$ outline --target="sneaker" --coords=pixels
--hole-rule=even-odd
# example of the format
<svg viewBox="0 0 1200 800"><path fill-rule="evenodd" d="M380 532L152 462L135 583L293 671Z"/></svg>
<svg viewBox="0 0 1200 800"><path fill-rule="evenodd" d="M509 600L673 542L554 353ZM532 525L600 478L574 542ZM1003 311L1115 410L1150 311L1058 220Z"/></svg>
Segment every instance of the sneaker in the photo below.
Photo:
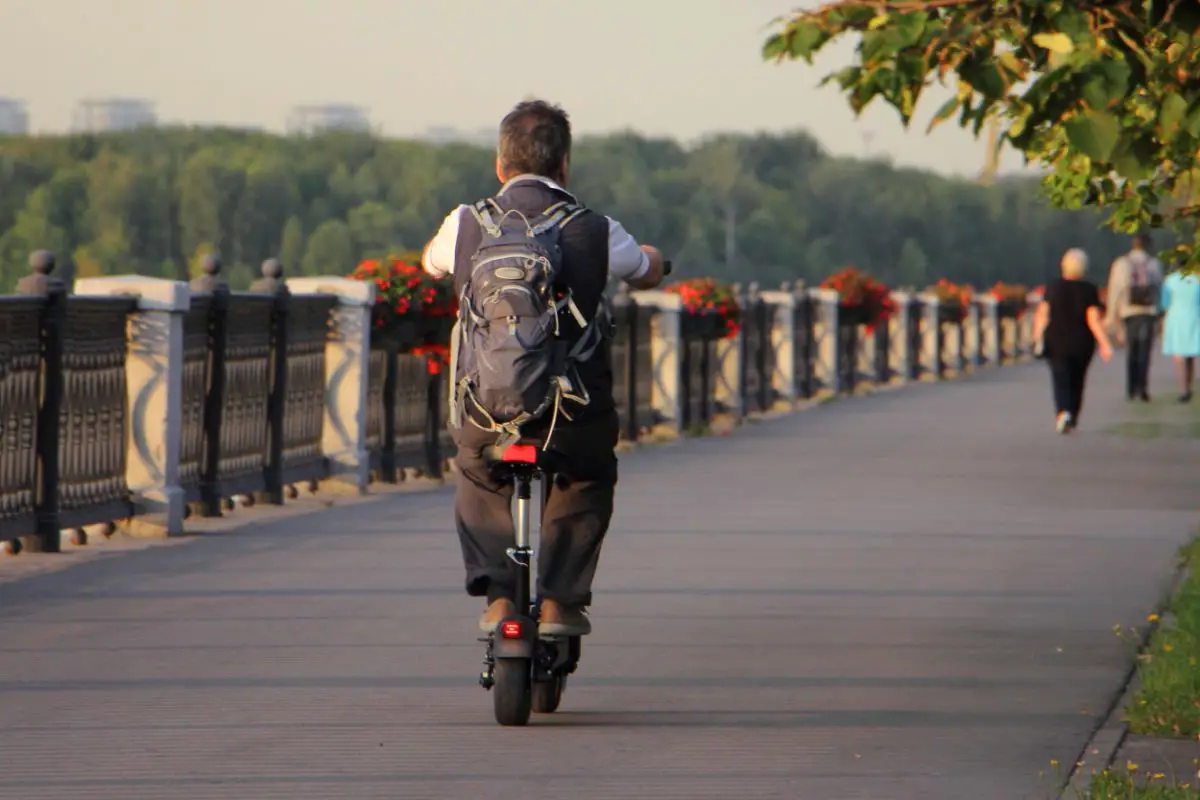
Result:
<svg viewBox="0 0 1200 800"><path fill-rule="evenodd" d="M493 632L500 623L505 619L516 614L517 610L513 601L507 598L498 598L489 605L479 620L480 631Z"/></svg>
<svg viewBox="0 0 1200 800"><path fill-rule="evenodd" d="M1151 402L1151 399L1147 391L1142 391L1139 395L1140 401L1147 403Z"/></svg>
<svg viewBox="0 0 1200 800"><path fill-rule="evenodd" d="M1179 403L1186 404L1190 402L1192 398L1192 391L1188 391L1179 396Z"/></svg>
<svg viewBox="0 0 1200 800"><path fill-rule="evenodd" d="M591 632L591 623L581 607L575 606L566 606L555 601L547 599L542 602L538 633L544 635L569 636L585 635Z"/></svg>
<svg viewBox="0 0 1200 800"><path fill-rule="evenodd" d="M1065 434L1072 428L1072 418L1070 414L1066 412L1063 412L1058 415L1056 425L1056 431L1060 434Z"/></svg>

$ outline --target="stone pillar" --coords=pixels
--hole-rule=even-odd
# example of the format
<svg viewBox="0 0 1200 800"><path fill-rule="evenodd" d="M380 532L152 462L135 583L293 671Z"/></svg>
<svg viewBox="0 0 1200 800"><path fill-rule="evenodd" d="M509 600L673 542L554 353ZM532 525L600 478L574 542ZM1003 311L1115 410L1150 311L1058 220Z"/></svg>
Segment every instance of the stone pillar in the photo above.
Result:
<svg viewBox="0 0 1200 800"><path fill-rule="evenodd" d="M322 447L330 468L330 481L334 487L345 486L359 494L365 493L369 482L370 459L366 444L366 427L370 342L370 323L376 288L373 283L341 277L293 277L285 282L293 295L328 294L338 297L338 305L334 311L333 329L326 345L326 389Z"/></svg>
<svg viewBox="0 0 1200 800"><path fill-rule="evenodd" d="M840 295L836 290L815 288L809 290L815 309L814 337L815 343L814 373L822 388L835 394L842 392L839 364L839 305Z"/></svg>
<svg viewBox="0 0 1200 800"><path fill-rule="evenodd" d="M736 425L743 420L745 412L744 368L752 368L746 348L745 325L750 323L746 315L753 312L753 304L757 301L758 293L757 284L751 282L748 291L742 291L741 285L735 285L734 289L742 316L742 324L734 337L718 339L714 344L714 355L716 362L713 374L712 400L715 408L732 416Z"/></svg>
<svg viewBox="0 0 1200 800"><path fill-rule="evenodd" d="M982 319L982 351L984 357L991 366L1001 366L1000 356L1002 351L1001 332L998 316L998 301L991 295L979 296Z"/></svg>
<svg viewBox="0 0 1200 800"><path fill-rule="evenodd" d="M760 296L764 302L768 304L768 317L770 324L770 343L775 355L771 379L771 383L774 395L790 408L797 400L795 365L796 358L795 319L796 297L790 287L785 285L779 290L762 292Z"/></svg>
<svg viewBox="0 0 1200 800"><path fill-rule="evenodd" d="M942 331L940 320L940 309L938 296L931 294L924 294L919 297L922 305L921 351L919 357L924 373L936 380L942 377L942 372L939 368L941 356Z"/></svg>
<svg viewBox="0 0 1200 800"><path fill-rule="evenodd" d="M680 390L681 368L680 356L682 299L679 295L661 290L635 291L632 296L638 306L657 309L652 320L651 356L654 376L652 399L652 405L661 424L677 433L681 432L682 418L681 394Z"/></svg>
<svg viewBox="0 0 1200 800"><path fill-rule="evenodd" d="M75 294L89 296L131 296L137 298L137 311L130 316L126 372L129 412L126 464L126 479L139 514L129 524L130 532L139 535L180 535L183 531L187 496L180 485L180 466L183 431L183 319L190 306L190 291L184 282L132 275L77 279Z"/></svg>
<svg viewBox="0 0 1200 800"><path fill-rule="evenodd" d="M899 355L893 368L896 378L905 383L909 382L913 373L914 360L917 356L912 350L909 331L912 308L911 296L908 292L892 291L891 297L896 306L896 311L889 320L889 339L892 352Z"/></svg>
<svg viewBox="0 0 1200 800"><path fill-rule="evenodd" d="M981 316L979 304L973 296L968 305L964 323L965 327L964 336L964 356L967 363L974 368L978 368L982 362L983 349L980 332L980 324Z"/></svg>

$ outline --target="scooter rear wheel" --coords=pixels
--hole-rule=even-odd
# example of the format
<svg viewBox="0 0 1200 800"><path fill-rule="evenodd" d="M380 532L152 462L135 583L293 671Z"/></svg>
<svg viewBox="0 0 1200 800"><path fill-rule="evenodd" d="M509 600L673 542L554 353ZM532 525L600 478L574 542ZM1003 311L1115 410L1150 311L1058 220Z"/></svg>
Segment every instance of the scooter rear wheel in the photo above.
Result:
<svg viewBox="0 0 1200 800"><path fill-rule="evenodd" d="M537 713L547 714L556 711L560 703L567 679L565 675L558 675L552 681L534 683L532 687L532 710Z"/></svg>
<svg viewBox="0 0 1200 800"><path fill-rule="evenodd" d="M492 690L494 701L494 710L496 721L503 726L522 726L528 723L532 708L531 664L529 659L517 658L497 659L494 668L494 685Z"/></svg>

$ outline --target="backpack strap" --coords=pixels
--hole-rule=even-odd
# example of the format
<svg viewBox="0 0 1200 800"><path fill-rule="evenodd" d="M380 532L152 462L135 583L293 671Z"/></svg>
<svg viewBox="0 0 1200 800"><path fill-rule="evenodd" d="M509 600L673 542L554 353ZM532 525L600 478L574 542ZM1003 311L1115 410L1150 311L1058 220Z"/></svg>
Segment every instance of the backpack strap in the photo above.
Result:
<svg viewBox="0 0 1200 800"><path fill-rule="evenodd" d="M494 221L489 210L489 205L498 208L490 198L476 202L470 208L472 213L482 228L491 236L496 237L500 236L501 232L500 228Z"/></svg>

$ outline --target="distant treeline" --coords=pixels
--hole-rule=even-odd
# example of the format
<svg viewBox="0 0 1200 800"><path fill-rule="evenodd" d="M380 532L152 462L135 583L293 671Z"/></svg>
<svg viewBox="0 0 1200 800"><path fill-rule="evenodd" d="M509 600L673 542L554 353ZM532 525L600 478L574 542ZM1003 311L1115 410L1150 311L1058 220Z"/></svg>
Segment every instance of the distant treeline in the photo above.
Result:
<svg viewBox="0 0 1200 800"><path fill-rule="evenodd" d="M345 273L361 258L421 247L451 207L495 191L494 152L479 146L379 139L353 133L296 138L220 129L148 129L124 134L0 139L0 291L10 291L33 248L53 249L66 276L128 273L187 278L203 252L218 249L234 287L247 286L262 260L278 254L291 274ZM693 147L629 134L582 138L575 147L569 183L585 203L622 221L639 239L660 245L684 275L704 275L773 284L783 280L816 280L851 263L894 285L922 287L942 276L983 287L997 280L1040 283L1066 247L1085 246L1099 267L1126 247L1125 240L1099 228L1094 213L1051 210L1033 179L1005 180L989 188L883 163L830 157L807 133L719 137Z"/></svg>

